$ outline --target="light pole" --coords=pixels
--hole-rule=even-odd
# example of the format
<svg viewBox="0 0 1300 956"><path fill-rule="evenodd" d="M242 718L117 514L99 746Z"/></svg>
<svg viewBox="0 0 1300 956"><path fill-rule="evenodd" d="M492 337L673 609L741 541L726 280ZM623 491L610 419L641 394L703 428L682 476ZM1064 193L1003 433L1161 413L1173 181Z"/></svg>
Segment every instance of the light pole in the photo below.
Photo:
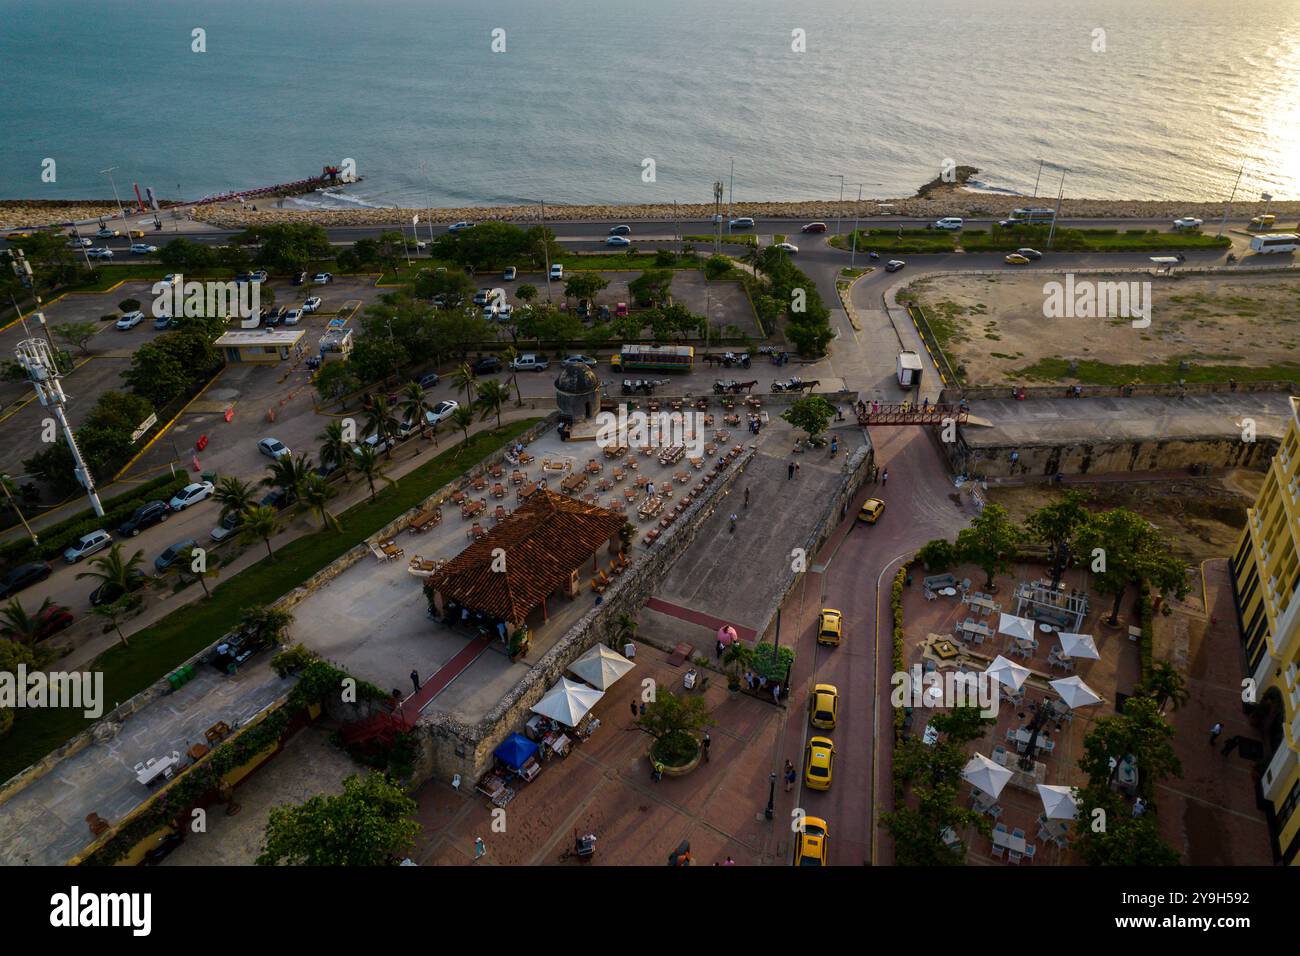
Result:
<svg viewBox="0 0 1300 956"><path fill-rule="evenodd" d="M1041 179L1041 175L1043 167L1045 161L1040 158L1039 165L1034 188L1033 196L1036 200L1038 193L1039 183Z"/></svg>
<svg viewBox="0 0 1300 956"><path fill-rule="evenodd" d="M734 214L733 208L734 192L734 157L731 161L731 167L728 191L728 217L730 221Z"/></svg>
<svg viewBox="0 0 1300 956"><path fill-rule="evenodd" d="M1224 213L1217 236L1222 236L1229 215L1229 211L1242 176L1244 172L1244 163L1240 168L1228 201L1225 205Z"/></svg>
<svg viewBox="0 0 1300 956"><path fill-rule="evenodd" d="M551 280L551 272L549 256L549 241L546 235L545 218L545 206L543 200L524 199L524 202L534 203L540 206L541 238L543 246L547 285L546 290L548 303L552 303Z"/></svg>
<svg viewBox="0 0 1300 956"><path fill-rule="evenodd" d="M1063 198L1063 190L1065 177L1067 170L1062 168L1062 175L1055 209L1046 244L1048 249L1051 250L1056 225L1059 218L1061 206Z"/></svg>
<svg viewBox="0 0 1300 956"><path fill-rule="evenodd" d="M11 508L15 511L24 527L31 539L33 544L39 545L39 541L37 535L28 523L19 506L12 496L9 487L11 480L10 475L4 474L0 476L0 489L2 489Z"/></svg>
<svg viewBox="0 0 1300 956"><path fill-rule="evenodd" d="M854 185L858 186L858 195L857 204L855 207L855 217L851 248L851 262L850 269L855 268L856 254L856 244L858 236L860 224L860 209L862 198L862 190L865 185L872 185L878 187L882 185L881 183L851 183L847 185Z"/></svg>
<svg viewBox="0 0 1300 956"><path fill-rule="evenodd" d="M1261 198L1265 203L1265 207L1262 216L1265 220L1269 213L1269 210L1273 196L1269 193L1262 193Z"/></svg>
<svg viewBox="0 0 1300 956"><path fill-rule="evenodd" d="M721 203L723 192L723 183L720 181L715 181L713 189L715 204L715 241L714 254L720 254L721 234ZM730 222L728 228L730 232Z"/></svg>
<svg viewBox="0 0 1300 956"><path fill-rule="evenodd" d="M774 817L774 806L775 784L778 776L775 770L769 774L769 798L764 811L765 820L771 821Z"/></svg>
<svg viewBox="0 0 1300 956"><path fill-rule="evenodd" d="M843 193L846 177L842 174L830 174L832 178L838 178L840 181L840 187L839 202L841 207L843 200ZM836 236L839 236L841 231L841 225L842 209L837 206L837 223Z"/></svg>
<svg viewBox="0 0 1300 956"><path fill-rule="evenodd" d="M117 204L119 208L119 212L125 225L127 217L115 184L115 180L111 173L119 167L111 167L107 169L100 171L103 174L107 175L110 179Z"/></svg>

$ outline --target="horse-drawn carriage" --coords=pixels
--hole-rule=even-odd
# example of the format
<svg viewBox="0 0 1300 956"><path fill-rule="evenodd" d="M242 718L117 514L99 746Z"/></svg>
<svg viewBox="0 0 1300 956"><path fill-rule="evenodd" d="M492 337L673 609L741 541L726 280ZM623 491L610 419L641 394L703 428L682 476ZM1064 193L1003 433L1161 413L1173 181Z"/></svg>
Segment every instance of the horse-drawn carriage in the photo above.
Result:
<svg viewBox="0 0 1300 956"><path fill-rule="evenodd" d="M742 382L734 380L717 380L713 385L713 394L732 394L747 393L757 384L757 380Z"/></svg>
<svg viewBox="0 0 1300 956"><path fill-rule="evenodd" d="M772 383L771 390L774 393L787 392L796 392L810 391L814 389L820 384L819 380L802 380L796 376L791 378L786 382L781 382L777 381Z"/></svg>
<svg viewBox="0 0 1300 956"><path fill-rule="evenodd" d="M668 380L661 380L623 379L621 388L622 394L627 395L637 394L652 395L656 388L668 384Z"/></svg>

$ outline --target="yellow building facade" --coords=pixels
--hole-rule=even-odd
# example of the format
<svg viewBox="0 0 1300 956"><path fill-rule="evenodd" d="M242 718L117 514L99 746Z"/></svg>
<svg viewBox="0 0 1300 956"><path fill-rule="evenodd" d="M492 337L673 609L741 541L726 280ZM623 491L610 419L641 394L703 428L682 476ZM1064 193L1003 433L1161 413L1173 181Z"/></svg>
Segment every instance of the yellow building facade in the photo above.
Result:
<svg viewBox="0 0 1300 956"><path fill-rule="evenodd" d="M1248 510L1248 522L1231 561L1235 597L1244 646L1247 674L1253 681L1257 713L1264 738L1266 767L1259 782L1262 797L1267 803L1278 855L1287 865L1300 865L1300 399L1290 398L1291 419L1253 507Z"/></svg>

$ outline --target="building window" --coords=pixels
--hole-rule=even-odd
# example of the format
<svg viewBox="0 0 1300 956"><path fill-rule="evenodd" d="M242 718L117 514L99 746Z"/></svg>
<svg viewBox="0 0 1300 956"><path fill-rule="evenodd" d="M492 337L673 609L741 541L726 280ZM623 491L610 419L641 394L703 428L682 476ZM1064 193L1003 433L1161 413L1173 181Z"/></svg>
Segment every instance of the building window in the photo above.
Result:
<svg viewBox="0 0 1300 956"><path fill-rule="evenodd" d="M1296 780L1284 801L1278 805L1277 818L1279 830L1284 829L1290 817L1300 802L1300 779Z"/></svg>

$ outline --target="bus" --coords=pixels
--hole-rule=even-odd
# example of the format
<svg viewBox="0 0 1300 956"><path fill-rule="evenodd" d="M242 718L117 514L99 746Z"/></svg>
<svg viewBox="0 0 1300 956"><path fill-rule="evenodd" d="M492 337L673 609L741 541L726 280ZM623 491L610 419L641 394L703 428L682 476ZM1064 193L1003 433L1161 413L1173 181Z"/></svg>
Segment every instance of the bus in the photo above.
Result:
<svg viewBox="0 0 1300 956"><path fill-rule="evenodd" d="M1276 234L1274 235L1263 235L1252 237L1250 247L1253 252L1261 254L1282 253L1293 253L1300 247L1300 239L1294 234Z"/></svg>
<svg viewBox="0 0 1300 956"><path fill-rule="evenodd" d="M619 353L611 357L611 368L624 370L641 369L660 371L682 371L687 372L692 371L695 351L693 347L684 346L623 345Z"/></svg>

